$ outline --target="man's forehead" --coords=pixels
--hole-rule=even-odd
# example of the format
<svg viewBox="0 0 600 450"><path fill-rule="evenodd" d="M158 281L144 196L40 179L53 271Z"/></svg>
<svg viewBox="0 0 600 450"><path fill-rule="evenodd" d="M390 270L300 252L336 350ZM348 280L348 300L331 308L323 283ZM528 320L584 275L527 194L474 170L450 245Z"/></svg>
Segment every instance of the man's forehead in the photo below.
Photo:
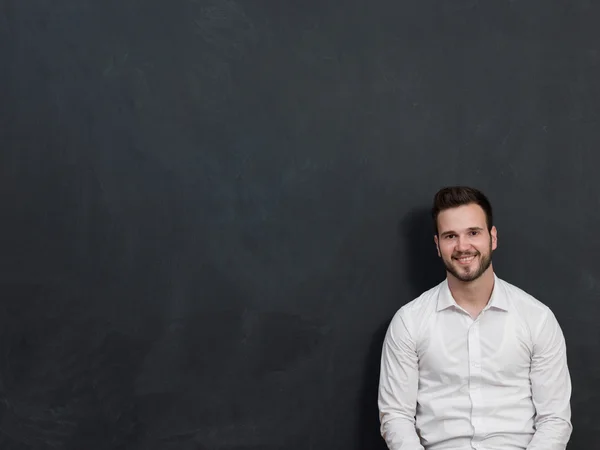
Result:
<svg viewBox="0 0 600 450"><path fill-rule="evenodd" d="M457 228L463 230L475 227L485 227L486 219L485 213L479 205L473 204L471 205L465 205L445 210L438 215L438 226L441 228ZM440 229L440 232L445 231Z"/></svg>

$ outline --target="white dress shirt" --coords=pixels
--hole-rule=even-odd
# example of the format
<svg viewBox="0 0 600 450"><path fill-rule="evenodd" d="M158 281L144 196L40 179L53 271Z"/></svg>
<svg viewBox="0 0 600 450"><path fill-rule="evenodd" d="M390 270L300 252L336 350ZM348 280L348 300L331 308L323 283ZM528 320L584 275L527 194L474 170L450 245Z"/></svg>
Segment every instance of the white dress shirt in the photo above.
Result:
<svg viewBox="0 0 600 450"><path fill-rule="evenodd" d="M494 276L495 282L490 302L475 320L455 302L445 280L398 310L390 323L383 346L378 400L382 435L391 450L564 450L572 432L570 403L571 383L567 362L565 341L559 324L549 308L522 290Z"/></svg>

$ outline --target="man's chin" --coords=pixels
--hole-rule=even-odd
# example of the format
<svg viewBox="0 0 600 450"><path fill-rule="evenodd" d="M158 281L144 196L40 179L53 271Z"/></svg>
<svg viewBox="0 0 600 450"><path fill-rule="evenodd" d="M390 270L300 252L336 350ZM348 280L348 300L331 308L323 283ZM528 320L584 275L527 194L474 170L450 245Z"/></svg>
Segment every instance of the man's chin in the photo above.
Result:
<svg viewBox="0 0 600 450"><path fill-rule="evenodd" d="M483 274L477 273L471 273L462 275L455 277L459 280L466 283L469 282L471 282L475 280L481 276Z"/></svg>
<svg viewBox="0 0 600 450"><path fill-rule="evenodd" d="M451 267L447 267L448 272L449 272L456 278L460 281L467 282L473 281L481 276L480 270L480 266L474 264L467 266L453 264Z"/></svg>

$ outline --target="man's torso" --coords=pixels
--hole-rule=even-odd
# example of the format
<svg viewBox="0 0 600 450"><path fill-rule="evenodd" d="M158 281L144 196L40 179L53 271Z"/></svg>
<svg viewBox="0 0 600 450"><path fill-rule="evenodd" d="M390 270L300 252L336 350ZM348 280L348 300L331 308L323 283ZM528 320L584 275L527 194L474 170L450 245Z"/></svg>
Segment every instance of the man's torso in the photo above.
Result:
<svg viewBox="0 0 600 450"><path fill-rule="evenodd" d="M419 364L419 383L416 427L424 446L429 450L464 450L472 448L486 450L524 450L533 436L535 409L532 401L529 373L533 349L532 330L546 312L545 306L514 286L497 279L490 304L474 320L455 303L445 281L408 305Z"/></svg>

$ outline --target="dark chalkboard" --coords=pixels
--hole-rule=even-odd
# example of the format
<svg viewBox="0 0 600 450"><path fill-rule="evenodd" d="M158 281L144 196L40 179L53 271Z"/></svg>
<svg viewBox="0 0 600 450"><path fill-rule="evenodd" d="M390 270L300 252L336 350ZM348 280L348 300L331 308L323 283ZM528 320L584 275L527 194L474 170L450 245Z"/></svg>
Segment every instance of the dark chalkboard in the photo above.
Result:
<svg viewBox="0 0 600 450"><path fill-rule="evenodd" d="M553 309L565 333L574 388L572 402L574 431L569 449L599 448L600 346L599 179L600 109L600 4L588 1L358 1L109 0L5 1L0 3L0 435L2 450L46 449L209 450L382 449L376 403L380 351L385 329L396 310L445 276L436 256L428 211L434 191L447 184L471 184L486 192L495 208L499 238L494 267L500 277L530 292Z"/></svg>

